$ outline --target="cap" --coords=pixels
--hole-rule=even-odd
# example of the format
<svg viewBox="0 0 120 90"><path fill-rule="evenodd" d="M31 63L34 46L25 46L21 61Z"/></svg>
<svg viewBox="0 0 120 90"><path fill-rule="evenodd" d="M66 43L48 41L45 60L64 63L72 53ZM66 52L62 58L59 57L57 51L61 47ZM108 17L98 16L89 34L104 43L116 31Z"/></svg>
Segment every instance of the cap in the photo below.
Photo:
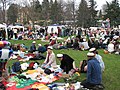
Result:
<svg viewBox="0 0 120 90"><path fill-rule="evenodd" d="M114 36L113 39L118 39L120 37L118 36Z"/></svg>
<svg viewBox="0 0 120 90"><path fill-rule="evenodd" d="M63 57L63 54L57 54L57 58L59 58Z"/></svg>
<svg viewBox="0 0 120 90"><path fill-rule="evenodd" d="M92 52L96 50L96 48L93 48L89 49L90 52Z"/></svg>
<svg viewBox="0 0 120 90"><path fill-rule="evenodd" d="M87 56L92 57L96 54L93 54L95 53L89 52L88 51Z"/></svg>
<svg viewBox="0 0 120 90"><path fill-rule="evenodd" d="M83 41L85 42L86 40L84 37Z"/></svg>
<svg viewBox="0 0 120 90"><path fill-rule="evenodd" d="M38 46L43 46L40 44L38 44Z"/></svg>
<svg viewBox="0 0 120 90"><path fill-rule="evenodd" d="M70 37L73 38L74 38L74 36Z"/></svg>
<svg viewBox="0 0 120 90"><path fill-rule="evenodd" d="M55 40L57 38L53 37L52 40Z"/></svg>
<svg viewBox="0 0 120 90"><path fill-rule="evenodd" d="M36 41L31 42L34 43L36 43Z"/></svg>
<svg viewBox="0 0 120 90"><path fill-rule="evenodd" d="M98 41L100 39L96 38L95 40Z"/></svg>
<svg viewBox="0 0 120 90"><path fill-rule="evenodd" d="M90 37L91 39L96 37Z"/></svg>
<svg viewBox="0 0 120 90"><path fill-rule="evenodd" d="M52 51L53 47L52 46L48 46L47 49L51 49Z"/></svg>

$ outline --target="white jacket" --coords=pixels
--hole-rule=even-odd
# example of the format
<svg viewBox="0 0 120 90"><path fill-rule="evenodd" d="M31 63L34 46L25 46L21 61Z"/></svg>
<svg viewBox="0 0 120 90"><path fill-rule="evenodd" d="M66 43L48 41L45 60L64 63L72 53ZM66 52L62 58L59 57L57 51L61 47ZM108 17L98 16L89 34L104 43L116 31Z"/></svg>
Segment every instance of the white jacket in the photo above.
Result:
<svg viewBox="0 0 120 90"><path fill-rule="evenodd" d="M56 66L57 65L56 62L56 58L54 53L52 52L49 57L49 62L46 64L49 65L52 67ZM48 55L48 51L46 57L46 58L44 62L45 64L47 61Z"/></svg>

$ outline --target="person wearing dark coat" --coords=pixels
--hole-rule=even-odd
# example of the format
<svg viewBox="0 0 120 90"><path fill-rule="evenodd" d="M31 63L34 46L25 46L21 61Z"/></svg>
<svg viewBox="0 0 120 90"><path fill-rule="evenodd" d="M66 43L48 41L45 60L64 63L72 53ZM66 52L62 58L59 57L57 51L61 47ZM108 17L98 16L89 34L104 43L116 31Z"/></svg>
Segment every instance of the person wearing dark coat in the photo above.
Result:
<svg viewBox="0 0 120 90"><path fill-rule="evenodd" d="M34 41L33 41L31 46L30 47L30 51L28 51L32 53L36 51L36 44L35 46L36 42Z"/></svg>
<svg viewBox="0 0 120 90"><path fill-rule="evenodd" d="M41 45L42 44L38 44L38 51L39 53L43 53L47 51L46 47Z"/></svg>
<svg viewBox="0 0 120 90"><path fill-rule="evenodd" d="M62 72L66 72L68 75L69 71L71 71L72 69L76 69L75 64L74 58L73 60L69 55L65 54L57 54L57 57L61 62L60 68L64 71Z"/></svg>

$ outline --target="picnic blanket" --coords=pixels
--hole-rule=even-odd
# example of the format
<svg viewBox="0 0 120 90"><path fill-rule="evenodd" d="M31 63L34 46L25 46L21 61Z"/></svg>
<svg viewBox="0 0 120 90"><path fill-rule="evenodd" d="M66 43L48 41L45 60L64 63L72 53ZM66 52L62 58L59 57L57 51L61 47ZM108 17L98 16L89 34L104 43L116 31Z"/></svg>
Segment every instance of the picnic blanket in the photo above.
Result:
<svg viewBox="0 0 120 90"><path fill-rule="evenodd" d="M23 88L17 88L16 85L10 86L12 87L8 86L6 90L28 90L32 88L38 88L40 90L49 90L49 87L48 87L44 84L36 82L35 83L30 85Z"/></svg>

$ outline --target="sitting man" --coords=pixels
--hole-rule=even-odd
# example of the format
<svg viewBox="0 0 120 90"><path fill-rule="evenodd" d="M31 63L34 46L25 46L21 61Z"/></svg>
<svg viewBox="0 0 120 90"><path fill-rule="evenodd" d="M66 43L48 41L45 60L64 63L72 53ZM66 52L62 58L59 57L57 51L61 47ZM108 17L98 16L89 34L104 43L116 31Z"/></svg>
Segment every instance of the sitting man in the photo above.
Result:
<svg viewBox="0 0 120 90"><path fill-rule="evenodd" d="M101 56L99 55L97 50L95 49L97 48L91 48L89 51L95 54L95 58L98 60L101 67L101 71L104 71L105 67L104 63ZM81 73L86 73L87 71L87 60L84 60L80 62L80 69Z"/></svg>
<svg viewBox="0 0 120 90"><path fill-rule="evenodd" d="M60 68L64 71L62 72L66 72L68 75L69 71L73 70L71 69L76 69L75 65L75 61L69 56L66 54L57 54L57 58L59 59L61 63Z"/></svg>
<svg viewBox="0 0 120 90"><path fill-rule="evenodd" d="M30 50L28 51L32 53L36 51L36 41L33 41L31 47L30 45Z"/></svg>
<svg viewBox="0 0 120 90"><path fill-rule="evenodd" d="M38 44L38 51L39 53L43 53L47 51L47 49L43 46L40 44Z"/></svg>
<svg viewBox="0 0 120 90"><path fill-rule="evenodd" d="M41 67L44 68L48 68L56 66L56 59L55 55L53 51L53 47L52 46L48 46L47 49L47 53L46 58L44 62Z"/></svg>
<svg viewBox="0 0 120 90"><path fill-rule="evenodd" d="M87 79L81 82L81 86L82 84L84 88L86 88L90 89L96 86L96 85L100 85L102 80L102 76L101 69L99 62L94 56L95 56L95 54L91 52L87 53L88 60L87 65Z"/></svg>
<svg viewBox="0 0 120 90"><path fill-rule="evenodd" d="M105 65L102 59L102 56L98 54L98 50L97 52L96 48L91 48L89 51L94 53L95 54L95 58L99 61L101 68L102 71L104 71L105 67Z"/></svg>

